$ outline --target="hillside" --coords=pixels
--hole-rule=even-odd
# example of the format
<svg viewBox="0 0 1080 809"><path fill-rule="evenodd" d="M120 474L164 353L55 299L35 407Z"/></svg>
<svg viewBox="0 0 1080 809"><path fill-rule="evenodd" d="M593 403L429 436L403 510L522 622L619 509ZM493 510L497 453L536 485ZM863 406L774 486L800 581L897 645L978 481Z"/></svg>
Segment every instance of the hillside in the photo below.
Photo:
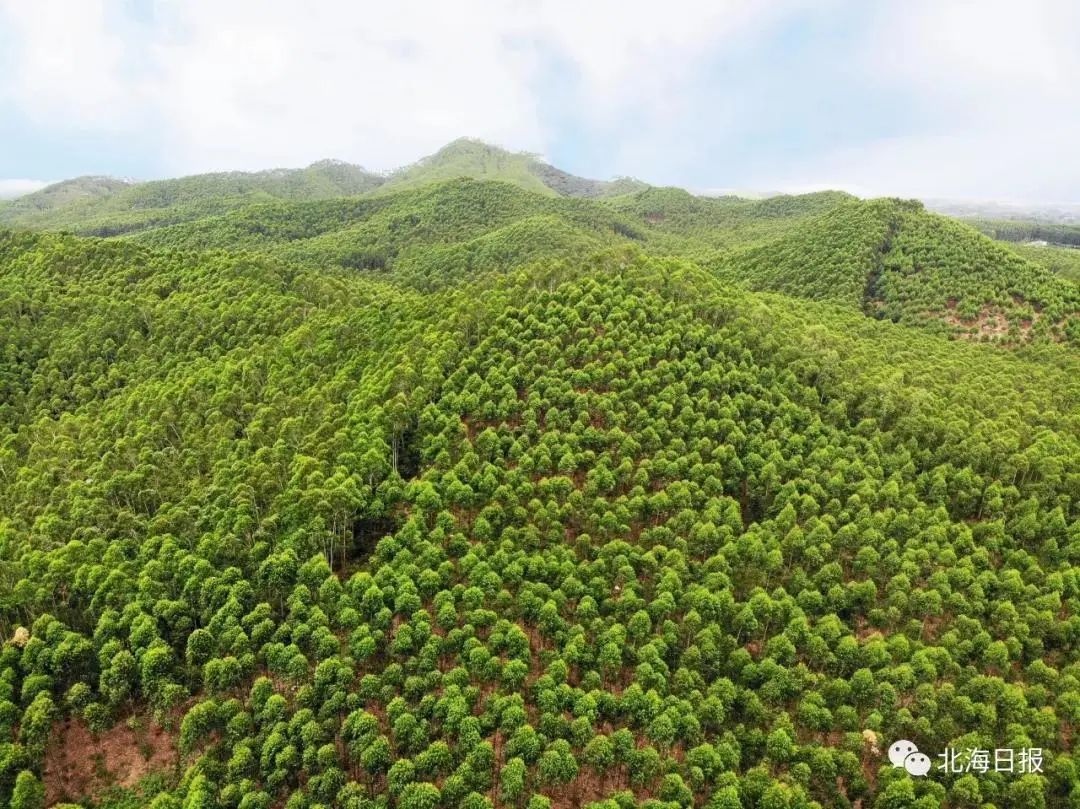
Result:
<svg viewBox="0 0 1080 809"><path fill-rule="evenodd" d="M401 190L441 181L465 177L474 179L506 182L535 193L571 197L598 198L628 193L646 188L646 184L631 178L622 178L611 181L600 181L578 177L556 168L527 153L514 153L475 139L461 138L410 166L397 170L388 177L384 190Z"/></svg>
<svg viewBox="0 0 1080 809"><path fill-rule="evenodd" d="M1041 265L1063 278L1076 282L1080 282L1080 249L1048 245L1017 243L1010 245L1012 250L1028 260Z"/></svg>
<svg viewBox="0 0 1080 809"><path fill-rule="evenodd" d="M187 252L56 235L8 234L0 238L0 350L5 358L0 415L7 431L0 453L0 630L8 640L0 654L0 799L11 805L39 789L49 802L93 798L102 806L367 807L372 795L398 807L554 806L757 807L1019 805L1037 792L1048 807L1066 807L1078 780L1070 744L1080 686L1077 564L1080 560L1080 368L1072 352L1028 356L949 340L840 307L732 286L689 262L620 247L586 259L545 260L423 294L351 269L295 264L272 255ZM915 739L921 748L1039 746L1046 752L1043 775L913 778L891 767L883 751L893 738ZM555 227L535 214L505 224L508 245ZM79 752L92 732L113 742L97 761ZM148 752L140 781L125 732Z"/></svg>
<svg viewBox="0 0 1080 809"><path fill-rule="evenodd" d="M434 289L488 273L505 273L542 258L583 259L600 248L635 245L652 255L685 257L697 261L731 283L849 306L865 313L959 337L1009 345L1080 340L1080 296L1075 285L1042 262L1026 260L963 225L924 210L919 203L894 200L864 201L836 191L748 200L732 197L697 197L675 188L647 188L606 199L564 197L547 188L536 194L515 173L532 159L472 141L457 141L432 158L390 178L370 194L323 197L335 187L327 177L348 188L354 167L331 163L318 164L304 182L292 174L210 175L127 188L127 206L140 199L137 210L83 222L83 233L124 237L148 246L190 249L250 250L313 268L331 265L368 273L423 289ZM488 172L507 181L458 177L439 181L441 173ZM309 199L276 198L257 188L255 179L284 196L315 196ZM107 195L84 203L118 205L117 199ZM227 196L213 196L214 188L225 189Z"/></svg>
<svg viewBox="0 0 1080 809"><path fill-rule="evenodd" d="M948 218L926 212L918 202L893 200L854 201L850 200L782 237L724 253L707 262L720 276L758 290L771 290L863 309L872 316L923 327L966 339L1016 344L1037 340L1079 342L1080 338L1080 289L1044 266L1022 258L1013 251Z"/></svg>
<svg viewBox="0 0 1080 809"><path fill-rule="evenodd" d="M487 272L504 272L527 260L526 256L534 253L552 256L556 250L554 242L562 238L581 243L584 255L602 245L641 242L645 237L627 218L588 201L531 194L512 184L461 178L358 199L248 206L217 216L146 231L131 238L146 245L203 249L240 247L279 256L314 268L333 265L365 271L431 288ZM527 221L546 221L552 228L540 228L532 238L514 239L498 257L484 248L503 238L498 234L507 227L522 238L530 230Z"/></svg>
<svg viewBox="0 0 1080 809"><path fill-rule="evenodd" d="M753 200L533 173L534 159L465 141L385 181L330 162L297 173L223 174L123 186L78 181L16 202L32 229L0 229L0 806L181 809L1068 809L1080 802L1080 575L1080 286L1029 248L1001 243L908 199L861 200L838 191ZM1040 772L911 774L890 764L888 746L903 738L932 755L947 749L1041 749Z"/></svg>
<svg viewBox="0 0 1080 809"><path fill-rule="evenodd" d="M462 138L414 164L385 175L371 173L358 166L334 160L322 160L303 169L277 169L259 172L225 172L146 182L137 182L104 177L83 177L58 183L0 206L0 226L70 231L79 235L110 237L137 233L217 216L258 203L336 199L385 191L392 192L415 190L433 184L463 178L503 182L544 196L594 199L635 192L648 186L629 177L604 182L578 177L544 163L531 154L515 153L479 141Z"/></svg>
<svg viewBox="0 0 1080 809"><path fill-rule="evenodd" d="M0 210L0 225L40 228L63 228L90 235L110 236L171 222L189 220L256 201L277 199L288 200L323 199L361 194L378 186L384 179L355 165L325 159L302 169L278 169L259 172L225 172L146 182L134 182L98 177L87 177L61 182L20 198Z"/></svg>

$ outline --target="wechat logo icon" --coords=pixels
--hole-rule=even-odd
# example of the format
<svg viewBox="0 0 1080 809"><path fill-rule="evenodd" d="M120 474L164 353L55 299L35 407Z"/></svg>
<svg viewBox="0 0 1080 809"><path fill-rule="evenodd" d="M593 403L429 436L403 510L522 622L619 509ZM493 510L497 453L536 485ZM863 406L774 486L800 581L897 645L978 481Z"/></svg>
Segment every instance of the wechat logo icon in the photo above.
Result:
<svg viewBox="0 0 1080 809"><path fill-rule="evenodd" d="M901 740L894 743L888 750L888 756L891 764L895 767L903 767L911 776L922 777L927 775L931 768L930 758L924 754L919 752L917 747L913 742L906 740Z"/></svg>

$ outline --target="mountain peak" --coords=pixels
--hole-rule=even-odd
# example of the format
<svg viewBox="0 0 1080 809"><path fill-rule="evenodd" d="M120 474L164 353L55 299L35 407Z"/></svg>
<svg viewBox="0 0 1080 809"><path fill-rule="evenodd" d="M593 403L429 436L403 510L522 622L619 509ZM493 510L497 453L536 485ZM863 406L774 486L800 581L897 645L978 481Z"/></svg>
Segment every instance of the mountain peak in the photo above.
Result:
<svg viewBox="0 0 1080 809"><path fill-rule="evenodd" d="M328 169L341 170L351 170L369 173L374 173L369 171L361 165L347 161L335 158L326 158L313 162L306 167L309 169L324 170Z"/></svg>
<svg viewBox="0 0 1080 809"><path fill-rule="evenodd" d="M478 152L499 153L508 155L517 154L503 147L475 137L463 136L452 140L439 149L432 157L439 155L466 152Z"/></svg>
<svg viewBox="0 0 1080 809"><path fill-rule="evenodd" d="M392 173L386 185L386 189L409 187L461 177L508 182L531 192L547 196L561 196L594 198L612 196L639 191L648 187L646 183L630 178L622 177L608 181L596 180L577 176L549 164L537 154L528 152L513 152L501 147L476 138L462 137L452 141L433 153Z"/></svg>

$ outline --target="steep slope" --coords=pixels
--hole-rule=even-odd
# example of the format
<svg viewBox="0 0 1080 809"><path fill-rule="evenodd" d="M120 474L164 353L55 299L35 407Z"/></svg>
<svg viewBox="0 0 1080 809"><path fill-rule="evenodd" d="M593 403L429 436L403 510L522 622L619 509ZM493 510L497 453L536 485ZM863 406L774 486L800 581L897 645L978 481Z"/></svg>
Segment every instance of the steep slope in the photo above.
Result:
<svg viewBox="0 0 1080 809"><path fill-rule="evenodd" d="M920 322L928 318L939 319L962 338L1022 343L1032 339L1067 340L1080 344L1080 288L1035 263L1026 260L961 223L917 210L903 211L870 303L891 319Z"/></svg>
<svg viewBox="0 0 1080 809"><path fill-rule="evenodd" d="M362 807L374 799L393 807L586 806L740 807L1021 805L1023 799L1062 809L1078 797L1071 744L1080 679L1077 566L1080 561L1080 372L1074 355L1056 354L1057 365L939 337L828 305L736 289L686 262L612 251L581 262L553 262L426 296L333 268L301 269L265 257L161 252L130 244L20 234L0 240L0 331L8 376L0 457L0 631L0 802L43 783L49 801L79 800L63 784L109 785L90 760L83 780L41 768L47 753L94 730L161 719L185 763L122 795L129 806ZM901 737L925 749L1043 747L1043 774L977 780L953 773L915 780L895 771L882 750Z"/></svg>
<svg viewBox="0 0 1080 809"><path fill-rule="evenodd" d="M919 202L894 200L849 201L777 239L717 255L706 262L719 276L755 289L775 291L864 309L868 314L931 329L963 338L1018 344L1031 340L1080 342L1080 290L1073 284L957 222L925 211Z"/></svg>
<svg viewBox="0 0 1080 809"><path fill-rule="evenodd" d="M777 239L720 255L712 266L721 277L744 284L753 289L777 291L811 299L829 301L858 307L862 305L868 279L873 273L894 227L894 211L889 203L868 204L849 199L824 215L813 219L797 230Z"/></svg>

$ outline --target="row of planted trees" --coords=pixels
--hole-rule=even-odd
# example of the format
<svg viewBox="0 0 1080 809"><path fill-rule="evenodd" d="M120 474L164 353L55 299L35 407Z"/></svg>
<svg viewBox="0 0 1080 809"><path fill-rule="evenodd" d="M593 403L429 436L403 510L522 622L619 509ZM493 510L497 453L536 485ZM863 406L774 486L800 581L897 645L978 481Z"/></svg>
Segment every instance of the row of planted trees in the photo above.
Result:
<svg viewBox="0 0 1080 809"><path fill-rule="evenodd" d="M737 807L1068 806L1077 800L1070 732L1080 712L1077 445L1071 424L1076 388L1059 387L1037 414L1025 405L1064 372L909 333L907 355L893 351L888 330L852 338L841 315L812 327L804 309L725 290L685 267L618 257L569 279L526 274L498 286L421 298L335 274L237 282L237 299L159 297L165 267L127 293L149 309L151 328L129 363L118 358L116 388L76 400L35 384L35 370L62 361L51 348L5 402L16 415L4 458L3 615L9 639L0 656L0 789L21 809L58 796L42 763L63 715L101 732L137 711L173 727L179 754L175 781L138 799L159 809L400 806L406 809L574 806ZM1044 773L916 780L890 766L882 751L900 737L933 751L952 746L1046 749ZM177 305L203 316L219 343L192 336L182 355L151 370L146 353L175 354L152 338ZM263 297L298 318L250 321ZM967 442L984 432L997 438L981 455L966 455ZM62 359L82 369L95 349L76 345ZM35 323L60 318L45 294ZM89 284L121 284L105 263ZM38 326L21 324L17 338L35 345ZM1018 367L1028 370L1030 391L1013 385ZM182 263L174 282L199 287ZM41 247L27 266L51 266Z"/></svg>

